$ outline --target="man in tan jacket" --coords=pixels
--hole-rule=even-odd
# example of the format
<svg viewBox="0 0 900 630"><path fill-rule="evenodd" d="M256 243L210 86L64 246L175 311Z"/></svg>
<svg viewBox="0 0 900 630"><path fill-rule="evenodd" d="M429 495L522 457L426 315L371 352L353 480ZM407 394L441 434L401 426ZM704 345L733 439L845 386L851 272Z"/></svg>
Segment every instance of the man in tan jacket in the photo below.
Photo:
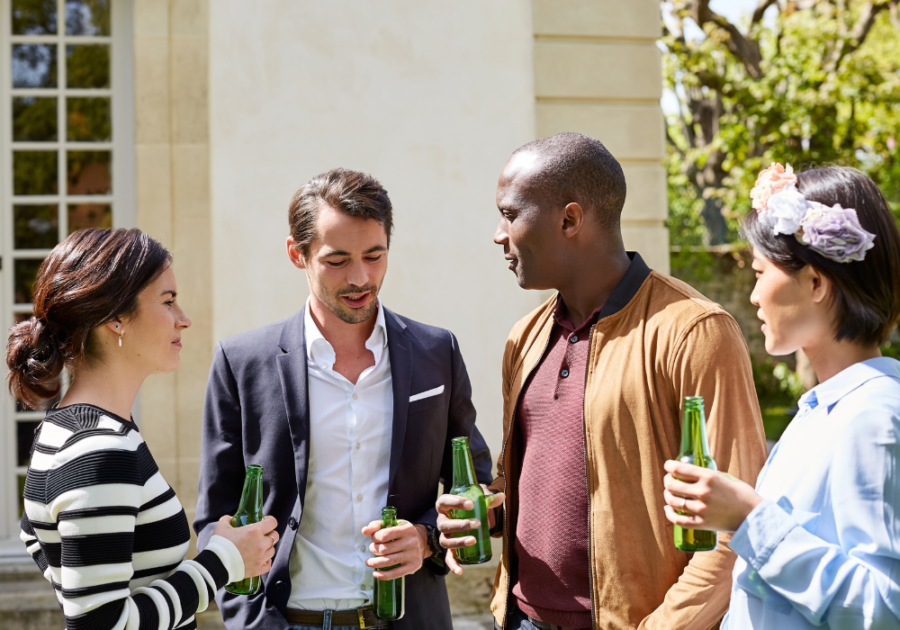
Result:
<svg viewBox="0 0 900 630"><path fill-rule="evenodd" d="M497 476L488 491L506 493L503 510L492 510L492 531L503 536L503 548L491 605L497 627L506 630L627 629L710 630L727 611L734 557L722 535L717 551L689 554L674 548L673 527L663 515L663 463L678 456L682 401L685 396L704 396L710 447L719 469L753 484L766 458L765 441L747 347L736 322L728 313L684 283L649 269L638 253L624 250L619 218L625 201L625 179L620 165L598 140L569 132L530 143L517 150L504 167L498 183L497 203L501 216L495 236L521 288L556 291L547 302L513 326L503 360L504 435ZM472 530L475 522L449 519L449 509L467 507L461 498L444 495L438 502L441 543L448 548L473 543L473 538L448 538L446 534ZM446 561L456 573L462 572L448 552Z"/></svg>

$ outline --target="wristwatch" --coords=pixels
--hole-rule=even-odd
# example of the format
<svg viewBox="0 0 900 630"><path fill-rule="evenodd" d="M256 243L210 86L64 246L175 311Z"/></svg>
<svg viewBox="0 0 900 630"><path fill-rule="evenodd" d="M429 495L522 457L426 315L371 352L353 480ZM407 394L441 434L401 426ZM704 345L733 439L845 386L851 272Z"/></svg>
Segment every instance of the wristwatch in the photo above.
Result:
<svg viewBox="0 0 900 630"><path fill-rule="evenodd" d="M423 525L426 530L426 537L428 545L432 553L430 557L436 561L442 562L443 560L444 549L440 544L440 532L433 526L424 522Z"/></svg>

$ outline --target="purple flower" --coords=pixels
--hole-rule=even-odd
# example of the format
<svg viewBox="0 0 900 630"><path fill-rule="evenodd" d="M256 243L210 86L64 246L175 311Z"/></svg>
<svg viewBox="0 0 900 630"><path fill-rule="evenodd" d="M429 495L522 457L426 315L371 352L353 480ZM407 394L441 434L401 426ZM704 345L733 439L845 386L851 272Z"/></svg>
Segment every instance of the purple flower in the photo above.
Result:
<svg viewBox="0 0 900 630"><path fill-rule="evenodd" d="M837 205L832 208L816 202L808 202L810 207L801 223L802 233L799 239L823 256L840 263L864 260L865 252L873 247L874 235L863 229L859 222L855 209L844 209Z"/></svg>

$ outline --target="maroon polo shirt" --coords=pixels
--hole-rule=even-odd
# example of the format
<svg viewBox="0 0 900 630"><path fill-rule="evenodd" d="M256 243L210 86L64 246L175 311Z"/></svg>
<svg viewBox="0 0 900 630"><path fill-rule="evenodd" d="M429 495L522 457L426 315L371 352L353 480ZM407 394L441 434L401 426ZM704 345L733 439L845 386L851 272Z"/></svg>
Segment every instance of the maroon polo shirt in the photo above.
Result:
<svg viewBox="0 0 900 630"><path fill-rule="evenodd" d="M589 504L584 427L584 392L590 343L590 328L599 318L600 307L577 329L570 321L563 300L558 296L549 343L542 358L534 370L521 397L516 419L521 449L521 470L519 480L519 510L515 531L514 548L518 563L518 573L512 592L520 609L530 616L543 622L566 627L587 628L592 626L589 554Z"/></svg>

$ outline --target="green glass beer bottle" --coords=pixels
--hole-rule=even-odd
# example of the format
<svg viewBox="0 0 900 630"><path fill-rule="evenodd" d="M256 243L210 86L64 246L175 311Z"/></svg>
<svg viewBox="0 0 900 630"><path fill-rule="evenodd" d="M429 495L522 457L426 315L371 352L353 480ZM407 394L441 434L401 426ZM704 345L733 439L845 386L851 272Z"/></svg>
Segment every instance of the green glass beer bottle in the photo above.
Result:
<svg viewBox="0 0 900 630"><path fill-rule="evenodd" d="M381 580L375 579L373 596L375 613L379 619L393 621L403 617L405 610L404 576L391 580ZM396 508L387 505L382 511L382 529L398 526ZM380 570L387 571L397 568L399 564Z"/></svg>
<svg viewBox="0 0 900 630"><path fill-rule="evenodd" d="M245 480L239 506L231 521L232 527L239 527L259 522L264 518L263 511L263 486L262 481L263 467L256 465L248 465ZM226 584L225 590L230 593L240 595L253 595L259 591L261 584L261 577L257 576Z"/></svg>
<svg viewBox="0 0 900 630"><path fill-rule="evenodd" d="M453 482L451 493L469 499L474 505L474 510L451 510L451 519L479 519L481 526L476 530L454 534L454 537L474 536L477 542L471 546L453 550L454 556L458 563L466 565L479 564L489 561L492 555L487 508L487 500L475 474L474 465L467 437L459 437L451 439L453 460Z"/></svg>
<svg viewBox="0 0 900 630"><path fill-rule="evenodd" d="M684 398L684 409L681 444L680 452L678 458L680 462L692 464L713 470L717 470L716 464L711 456L706 433L706 427L703 398L698 396ZM715 550L717 546L717 533L713 531L687 529L675 524L674 533L675 548L690 552Z"/></svg>

